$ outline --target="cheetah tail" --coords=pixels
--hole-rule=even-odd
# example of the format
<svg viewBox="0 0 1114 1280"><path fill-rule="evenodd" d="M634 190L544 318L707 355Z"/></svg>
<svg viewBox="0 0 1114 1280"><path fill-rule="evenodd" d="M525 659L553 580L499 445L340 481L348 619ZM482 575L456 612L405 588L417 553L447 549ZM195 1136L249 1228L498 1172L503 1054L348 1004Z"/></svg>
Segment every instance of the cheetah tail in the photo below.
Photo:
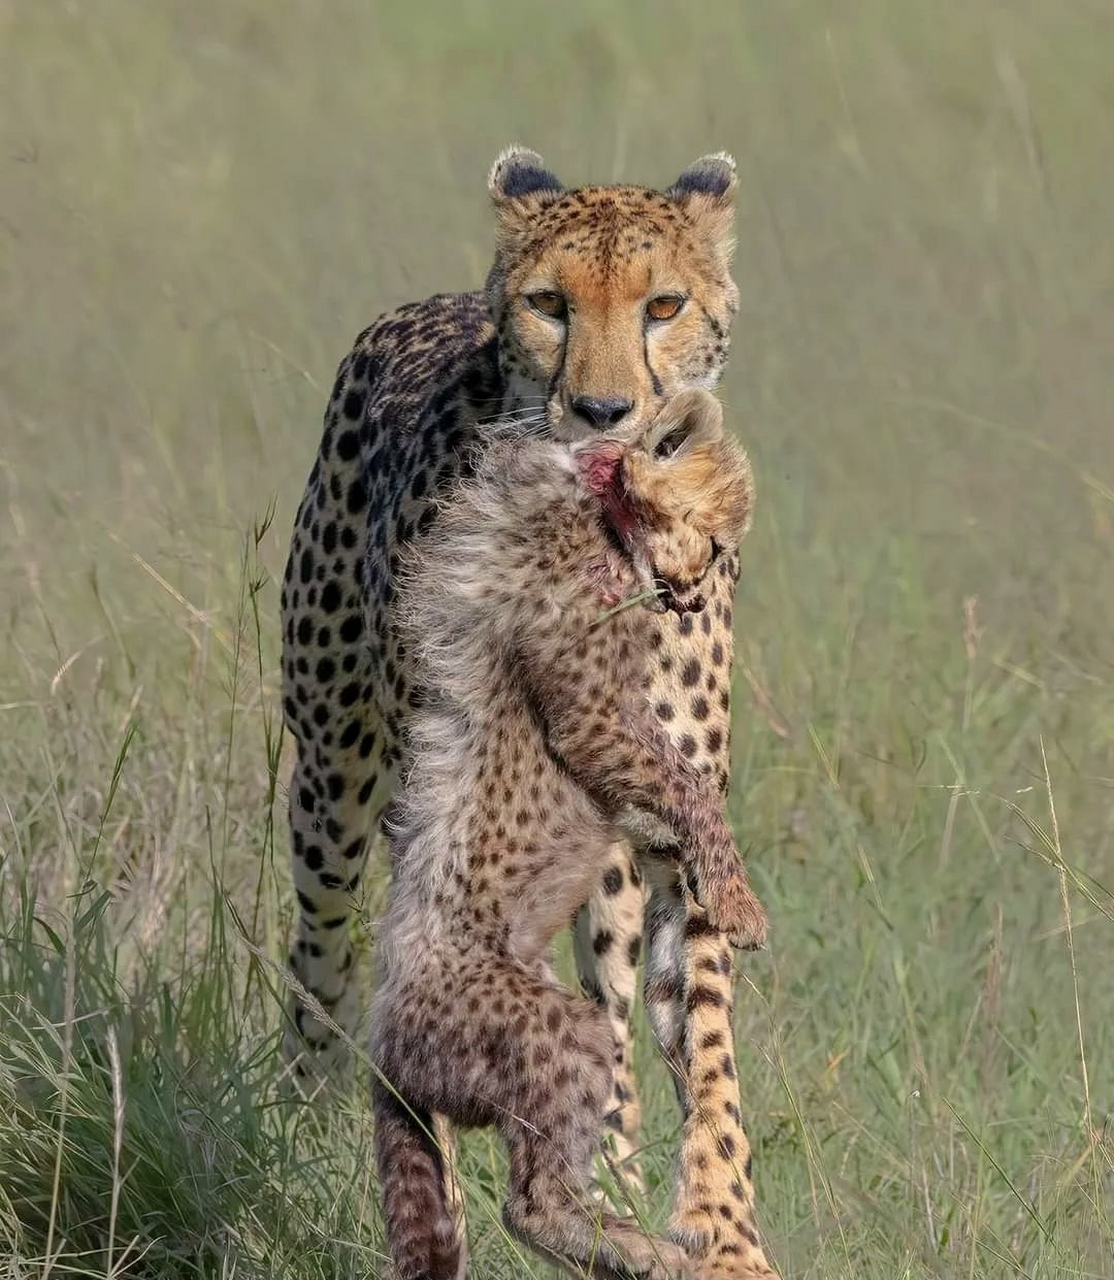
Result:
<svg viewBox="0 0 1114 1280"><path fill-rule="evenodd" d="M444 1158L433 1136L433 1118L429 1113L410 1107L378 1079L373 1085L374 1145L384 1205L387 1240L399 1280L456 1280L463 1275L465 1262L464 1241L447 1196L448 1172Z"/></svg>

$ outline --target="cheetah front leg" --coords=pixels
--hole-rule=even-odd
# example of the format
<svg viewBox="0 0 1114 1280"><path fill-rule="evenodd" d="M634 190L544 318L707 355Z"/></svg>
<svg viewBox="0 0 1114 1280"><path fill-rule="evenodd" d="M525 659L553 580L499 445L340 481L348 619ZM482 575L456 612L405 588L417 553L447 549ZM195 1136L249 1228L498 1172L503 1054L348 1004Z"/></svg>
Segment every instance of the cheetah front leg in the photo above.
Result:
<svg viewBox="0 0 1114 1280"><path fill-rule="evenodd" d="M643 926L644 887L626 842L614 843L598 889L577 915L574 930L575 959L582 989L606 1012L615 1041L611 1089L605 1116L602 1149L620 1183L617 1207L624 1207L626 1190L641 1192L644 1186L638 1157L640 1108L633 1068L633 1041L632 1012Z"/></svg>
<svg viewBox="0 0 1114 1280"><path fill-rule="evenodd" d="M694 1273L702 1280L777 1280L757 1235L751 1149L742 1121L732 1022L733 970L727 938L709 925L704 911L683 892L675 870L664 862L651 862L647 868L645 1001L660 1049L674 1079L684 1123L670 1233L694 1261Z"/></svg>

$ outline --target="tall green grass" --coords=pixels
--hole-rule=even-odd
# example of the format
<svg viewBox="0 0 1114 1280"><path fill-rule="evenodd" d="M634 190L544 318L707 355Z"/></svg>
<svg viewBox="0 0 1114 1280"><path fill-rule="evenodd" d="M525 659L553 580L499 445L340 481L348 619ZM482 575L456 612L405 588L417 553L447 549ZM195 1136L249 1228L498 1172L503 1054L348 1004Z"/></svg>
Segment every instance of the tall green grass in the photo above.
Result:
<svg viewBox="0 0 1114 1280"><path fill-rule="evenodd" d="M740 591L733 820L774 923L770 954L741 960L737 1040L763 1228L784 1273L802 1277L1101 1277L1113 1274L1114 648L1110 633L1114 513L1114 292L1110 16L1102 6L767 5L494 6L181 6L120 1L94 10L45 2L0 14L0 488L0 1152L0 1275L323 1277L386 1274L361 1080L329 1109L294 1099L276 1058L291 907L283 813L289 756L277 710L277 577L335 361L374 313L412 296L482 282L491 243L482 179L494 152L514 138L536 146L567 177L667 181L698 153L728 145L740 160L738 272L743 299L724 402L755 460L760 497ZM462 1157L476 1276L546 1275L501 1229L502 1155L486 1133L470 1135ZM669 1081L640 1022L648 1222L665 1222L679 1125ZM367 959L383 875L369 876L358 935Z"/></svg>

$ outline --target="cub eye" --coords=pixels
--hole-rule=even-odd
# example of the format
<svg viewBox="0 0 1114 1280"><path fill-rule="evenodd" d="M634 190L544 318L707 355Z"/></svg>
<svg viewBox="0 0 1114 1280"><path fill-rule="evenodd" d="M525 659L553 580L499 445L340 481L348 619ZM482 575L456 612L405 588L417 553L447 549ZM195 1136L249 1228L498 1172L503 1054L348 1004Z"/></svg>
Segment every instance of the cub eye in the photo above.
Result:
<svg viewBox="0 0 1114 1280"><path fill-rule="evenodd" d="M647 316L651 319L659 321L669 320L675 317L683 307L685 299L679 295L664 295L652 299L648 302L646 308Z"/></svg>
<svg viewBox="0 0 1114 1280"><path fill-rule="evenodd" d="M567 313L567 305L563 296L558 291L544 290L527 295L527 300L536 311L549 318L564 319Z"/></svg>

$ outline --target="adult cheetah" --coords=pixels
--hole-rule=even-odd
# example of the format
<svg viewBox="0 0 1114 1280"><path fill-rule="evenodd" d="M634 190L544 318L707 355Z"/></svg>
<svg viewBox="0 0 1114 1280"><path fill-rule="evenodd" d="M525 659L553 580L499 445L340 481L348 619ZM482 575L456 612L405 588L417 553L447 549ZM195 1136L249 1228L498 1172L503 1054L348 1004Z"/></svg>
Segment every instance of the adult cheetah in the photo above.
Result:
<svg viewBox="0 0 1114 1280"><path fill-rule="evenodd" d="M722 409L707 391L687 391L671 400L648 431L633 440L502 442L487 449L474 479L459 484L434 532L419 541L403 586L404 635L429 695L410 725L413 762L391 812L392 887L380 930L379 979L372 1017L377 1158L390 1246L400 1280L454 1280L463 1259L433 1115L459 1123L497 1125L509 1148L511 1184L505 1210L507 1225L528 1243L581 1275L665 1277L693 1273L682 1249L589 1206L586 1176L610 1089L612 1035L598 1005L564 990L549 965L551 939L597 887L612 846L637 812L636 843L650 882L677 883L678 859L709 919L738 946L761 945L767 927L724 819L722 791L683 756L651 709L658 633L643 598L665 593L675 609L692 602L718 548L736 548L749 524L752 488L746 456L722 432ZM645 814L662 829L654 852L645 849Z"/></svg>
<svg viewBox="0 0 1114 1280"><path fill-rule="evenodd" d="M738 291L729 274L736 170L726 155L699 159L664 192L622 185L565 190L535 153L514 148L498 157L488 180L496 216L496 253L485 292L439 295L379 318L341 362L326 414L321 443L296 520L282 592L284 713L298 750L289 794L293 868L300 911L290 958L293 973L343 1027L354 1026L357 1005L348 926L369 838L395 788L408 720L423 698L396 623L396 578L401 551L436 519L439 500L491 433L545 431L566 442L614 431L639 432L678 390L715 385L725 360ZM753 1200L749 1148L741 1118L731 1028L732 977L721 936L673 885L642 885L625 843L618 843L593 899L578 915L574 934L582 985L606 1011L617 1043L606 1129L615 1156L625 1161L636 1144L639 1110L631 1070L630 1014L640 948L645 937L644 992L651 1023L675 1078L684 1117L681 1169L671 1226L710 1267L726 1248L725 1275L769 1274L749 1211L725 1220L718 1211L739 1175L747 1204ZM738 558L725 552L703 611L656 615L659 656L654 705L687 759L726 785L733 597ZM343 1054L343 1042L295 1001L286 1045L301 1075L331 1074Z"/></svg>

